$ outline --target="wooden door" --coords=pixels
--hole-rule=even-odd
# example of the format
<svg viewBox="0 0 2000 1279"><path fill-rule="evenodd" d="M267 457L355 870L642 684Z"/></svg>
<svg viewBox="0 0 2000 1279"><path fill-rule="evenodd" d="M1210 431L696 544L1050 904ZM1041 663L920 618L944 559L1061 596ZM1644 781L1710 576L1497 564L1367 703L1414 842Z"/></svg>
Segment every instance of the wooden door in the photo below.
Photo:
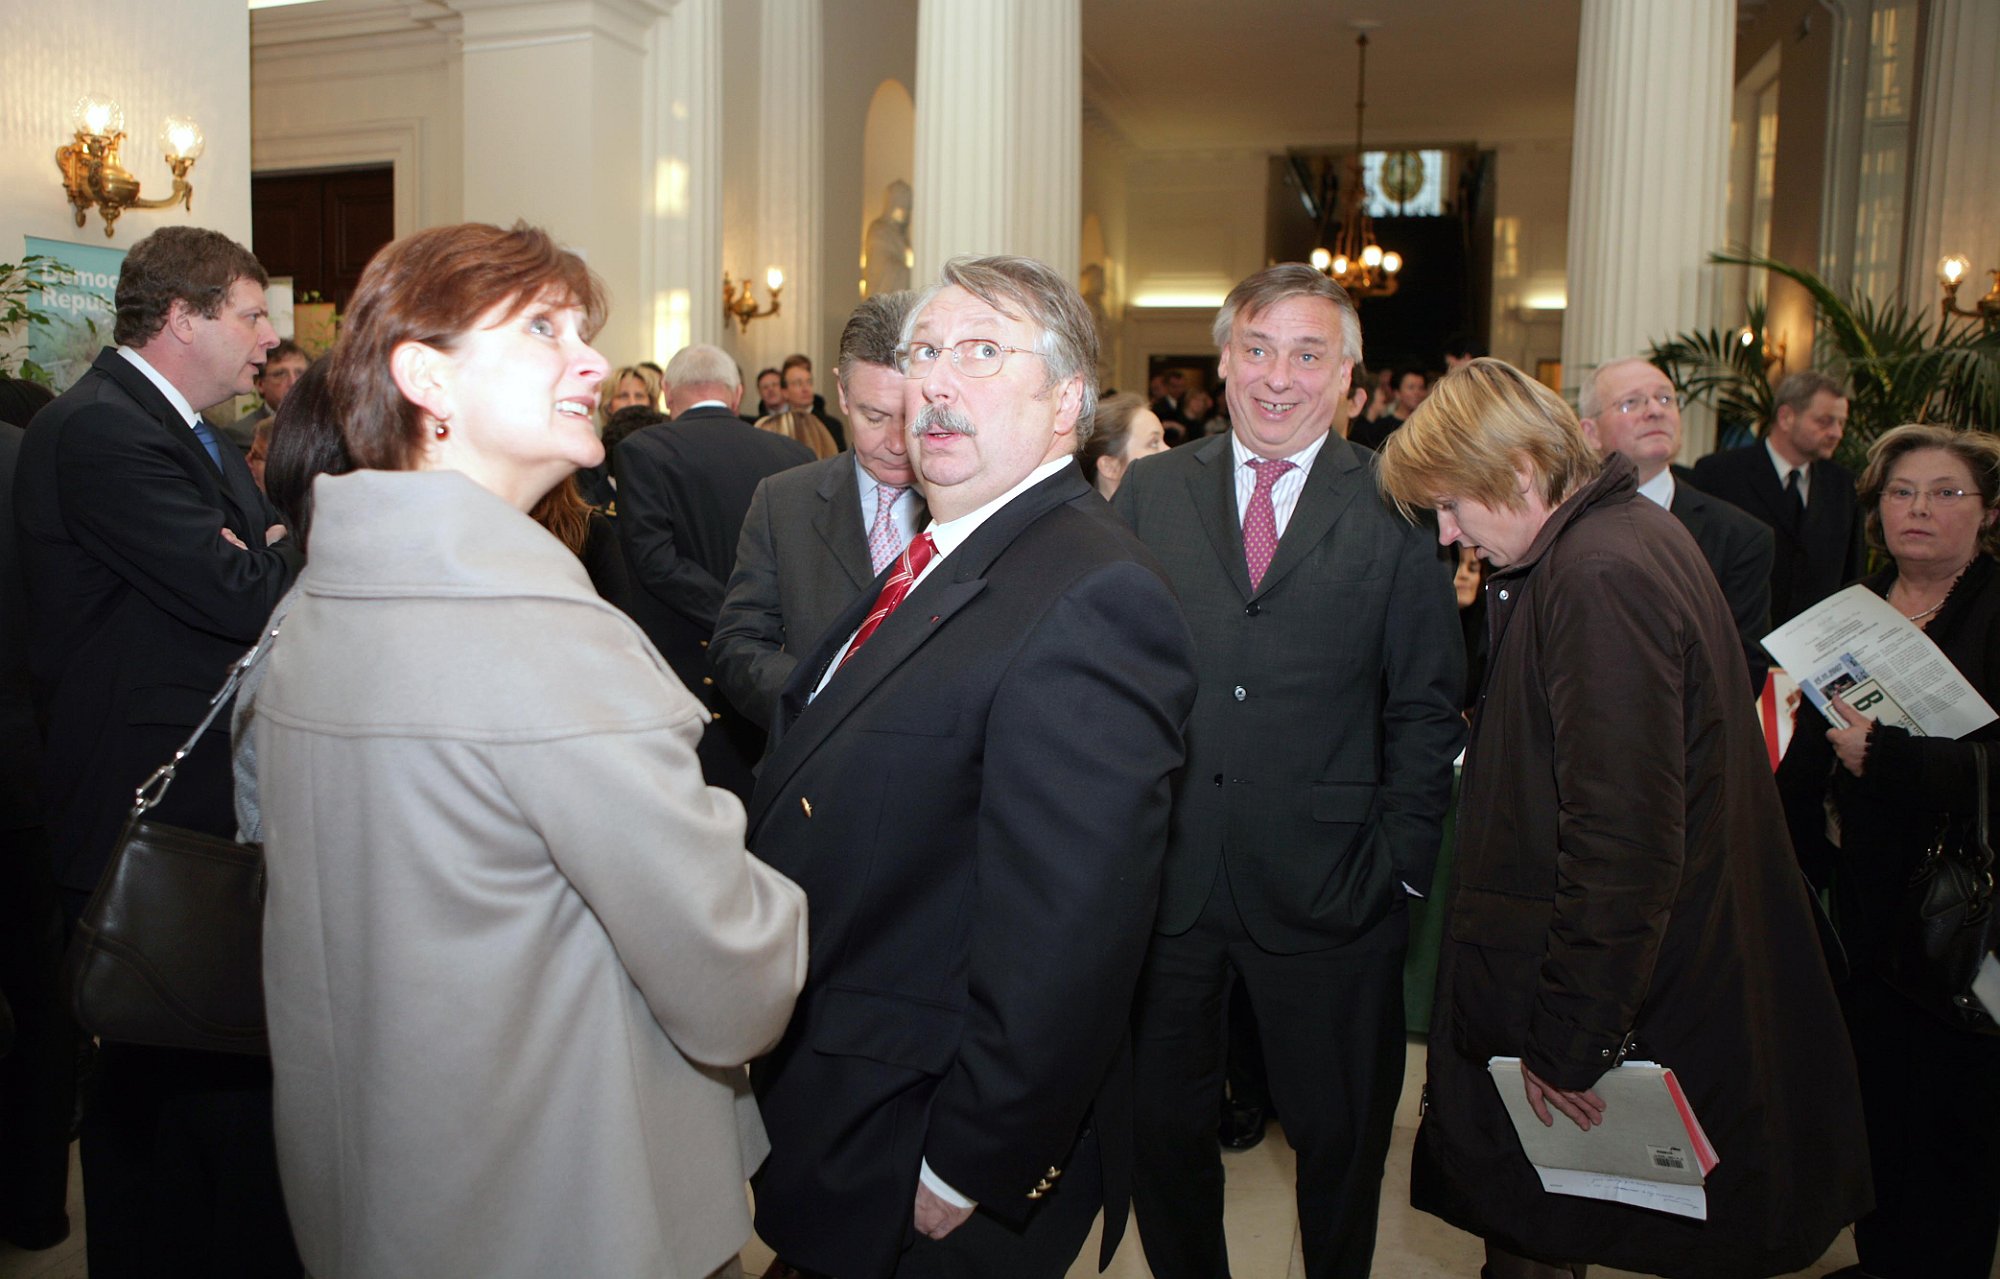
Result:
<svg viewBox="0 0 2000 1279"><path fill-rule="evenodd" d="M367 262L377 250L394 238L393 168L386 167L255 175L252 179L252 228L255 253L271 276L291 276L298 297L313 291L344 311Z"/></svg>

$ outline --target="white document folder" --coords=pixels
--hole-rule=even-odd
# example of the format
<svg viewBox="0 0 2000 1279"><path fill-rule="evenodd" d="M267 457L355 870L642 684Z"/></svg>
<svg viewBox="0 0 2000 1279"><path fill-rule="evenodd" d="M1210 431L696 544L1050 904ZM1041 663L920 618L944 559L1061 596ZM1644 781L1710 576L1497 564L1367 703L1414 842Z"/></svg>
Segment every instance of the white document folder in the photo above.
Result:
<svg viewBox="0 0 2000 1279"><path fill-rule="evenodd" d="M1528 1158L1547 1191L1627 1204L1706 1220L1705 1176L1720 1161L1670 1069L1651 1062L1629 1061L1603 1075L1593 1089L1606 1104L1602 1123L1586 1131L1552 1108L1553 1126L1544 1126L1527 1101L1519 1058L1493 1057L1487 1066Z"/></svg>

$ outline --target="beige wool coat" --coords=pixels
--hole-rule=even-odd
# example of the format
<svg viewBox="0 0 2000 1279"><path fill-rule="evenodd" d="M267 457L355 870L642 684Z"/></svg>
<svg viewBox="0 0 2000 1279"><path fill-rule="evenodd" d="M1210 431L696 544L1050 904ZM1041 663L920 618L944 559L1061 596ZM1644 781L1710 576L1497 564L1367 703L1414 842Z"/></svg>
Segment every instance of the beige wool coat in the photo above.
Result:
<svg viewBox="0 0 2000 1279"><path fill-rule="evenodd" d="M695 751L705 714L631 621L596 596L579 561L530 519L459 473L361 472L317 481L312 561L268 659L254 714L269 879L264 948L281 1176L301 1255L316 1279L706 1276L731 1259L750 1233L743 1181L766 1149L739 1067L781 1036L806 970L805 900L796 885L744 852L744 815L734 796L703 786Z"/></svg>

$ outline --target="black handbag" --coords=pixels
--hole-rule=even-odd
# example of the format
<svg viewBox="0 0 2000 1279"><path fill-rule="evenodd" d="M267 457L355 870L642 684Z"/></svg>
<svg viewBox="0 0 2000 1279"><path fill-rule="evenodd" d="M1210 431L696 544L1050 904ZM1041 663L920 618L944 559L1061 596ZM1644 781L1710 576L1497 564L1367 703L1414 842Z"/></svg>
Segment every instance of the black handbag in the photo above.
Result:
<svg viewBox="0 0 2000 1279"><path fill-rule="evenodd" d="M1948 822L1912 873L1905 890L1900 939L1892 954L1892 983L1928 1009L1967 1030L2000 1035L2000 1028L1971 991L1985 955L2000 944L2000 916L1995 897L1995 857L1989 831L1989 745L1974 742L1978 808L1970 817Z"/></svg>
<svg viewBox="0 0 2000 1279"><path fill-rule="evenodd" d="M275 627L235 664L190 738L136 792L135 803L103 874L77 924L66 959L75 1020L88 1032L112 1043L268 1056L261 964L261 940L265 877L261 847L145 819L166 795L177 770L276 635Z"/></svg>

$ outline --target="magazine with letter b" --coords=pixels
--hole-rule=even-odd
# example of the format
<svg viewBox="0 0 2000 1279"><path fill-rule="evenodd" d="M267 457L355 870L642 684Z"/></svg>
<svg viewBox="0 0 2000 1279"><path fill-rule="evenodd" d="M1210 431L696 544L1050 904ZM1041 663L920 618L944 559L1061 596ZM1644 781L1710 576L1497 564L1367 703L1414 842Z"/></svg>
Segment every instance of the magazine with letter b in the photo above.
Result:
<svg viewBox="0 0 2000 1279"><path fill-rule="evenodd" d="M1924 632L1865 585L1849 586L1785 623L1763 639L1762 644L1834 728L1848 727L1831 703L1836 694L1867 719L1899 726L1916 735L1959 738L1995 720L1995 711Z"/></svg>
<svg viewBox="0 0 2000 1279"><path fill-rule="evenodd" d="M1622 1203L1706 1221L1705 1177L1720 1161L1671 1070L1652 1062L1628 1061L1604 1074L1593 1088L1605 1104L1602 1122L1586 1131L1552 1108L1553 1125L1544 1126L1526 1099L1520 1058L1493 1057L1487 1066L1525 1152L1547 1191Z"/></svg>

